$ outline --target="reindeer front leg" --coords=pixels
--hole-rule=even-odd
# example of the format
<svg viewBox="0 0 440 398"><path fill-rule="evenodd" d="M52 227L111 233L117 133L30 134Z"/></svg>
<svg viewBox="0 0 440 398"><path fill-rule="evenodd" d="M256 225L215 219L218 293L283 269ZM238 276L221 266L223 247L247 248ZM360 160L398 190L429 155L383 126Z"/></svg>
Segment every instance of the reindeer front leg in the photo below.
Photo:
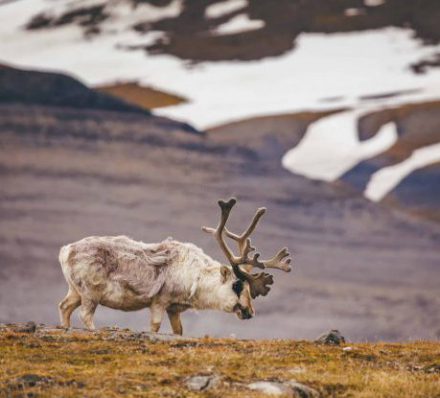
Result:
<svg viewBox="0 0 440 398"><path fill-rule="evenodd" d="M180 316L181 312L171 309L167 309L167 313L169 318L172 329L174 334L181 335L183 334L183 330L182 325L180 318Z"/></svg>
<svg viewBox="0 0 440 398"><path fill-rule="evenodd" d="M156 333L159 331L163 317L164 311L165 311L162 305L156 303L151 305L150 310L150 318L151 316L150 322L150 326L151 332Z"/></svg>

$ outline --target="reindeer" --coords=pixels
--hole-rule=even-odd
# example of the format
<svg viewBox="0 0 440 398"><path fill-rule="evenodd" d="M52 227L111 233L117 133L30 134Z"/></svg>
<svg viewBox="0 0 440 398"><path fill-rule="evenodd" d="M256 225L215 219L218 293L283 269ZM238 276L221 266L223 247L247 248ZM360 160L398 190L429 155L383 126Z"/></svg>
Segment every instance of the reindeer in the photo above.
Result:
<svg viewBox="0 0 440 398"><path fill-rule="evenodd" d="M66 297L58 304L62 326L69 329L71 313L80 306L80 318L88 329L94 330L93 316L98 304L115 309L126 311L133 311L149 307L151 314L151 332L158 332L165 312L169 318L173 333L181 335L183 331L180 316L182 312L188 309L214 309L236 314L239 319L250 319L256 314L251 301L257 297L267 295L274 278L266 272L251 273L253 268L265 269L270 268L290 272L290 254L286 248L281 249L273 258L265 261L259 259L259 255L251 245L250 237L266 209L259 208L247 229L240 235L231 232L225 227L231 211L237 200L232 198L227 202L220 200L221 217L218 226L214 228L202 227L202 230L213 235L231 265L224 265L208 256L199 248L193 244L179 242L169 238L159 243L149 244L132 240L126 236L104 237L92 236L62 247L59 256L61 267L69 288ZM238 243L239 255L234 255L225 240L225 236Z"/></svg>

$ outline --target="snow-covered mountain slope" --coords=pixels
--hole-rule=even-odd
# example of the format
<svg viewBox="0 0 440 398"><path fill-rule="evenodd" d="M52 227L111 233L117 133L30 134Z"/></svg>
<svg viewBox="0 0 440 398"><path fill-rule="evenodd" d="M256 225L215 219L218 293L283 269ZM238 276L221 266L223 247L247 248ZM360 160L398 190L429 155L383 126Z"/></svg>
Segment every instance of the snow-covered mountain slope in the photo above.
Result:
<svg viewBox="0 0 440 398"><path fill-rule="evenodd" d="M399 0L389 0L373 4L367 1L351 0L311 0L298 2L289 0L280 0L276 2L267 2L255 0L206 0L202 1L174 0L72 0L49 1L46 7L33 3L29 6L34 11L38 11L26 25L31 31L70 25L77 25L86 36L97 36L130 30L140 33L162 31L162 39L139 45L151 52L174 55L182 59L197 61L243 60L256 60L269 56L279 56L294 48L296 40L301 33L324 33L347 32L377 29L391 26L413 29L418 38L426 42L436 42L440 37L438 22L440 13L437 0L421 0L414 2Z"/></svg>
<svg viewBox="0 0 440 398"><path fill-rule="evenodd" d="M418 100L440 96L440 70L418 75L412 73L410 66L434 56L440 49L439 45L423 45L411 29L389 28L359 32L326 34L302 32L295 40L295 49L278 57L264 58L249 62L201 62L191 67L182 59L153 51L146 52L141 43L172 40L166 31L154 31L154 23L171 24L188 19L187 13L192 10L192 3L178 0L168 1L161 7L145 2L135 3L129 0L117 0L106 2L98 0L63 1L39 0L20 0L0 6L0 53L3 60L20 65L68 71L92 85L107 83L125 79L138 79L142 82L179 94L189 99L191 103L164 110L170 116L186 119L201 128L248 117L313 108L357 107L364 102L371 106L371 100L362 99L374 95L404 92L406 100ZM378 106L396 102L394 98L402 103L401 95L381 101ZM211 20L204 15L191 17L193 22ZM144 22L144 30L135 29L140 20ZM235 11L222 17L228 21L235 15Z"/></svg>
<svg viewBox="0 0 440 398"><path fill-rule="evenodd" d="M394 0L374 4L356 1L315 1L297 3L282 1L268 5L263 2L238 0L197 2L180 0L160 1L115 0L105 2L98 0L62 1L40 0L19 0L0 5L0 58L19 65L67 71L91 85L110 85L116 82L138 80L141 85L157 87L186 98L188 102L156 110L159 114L187 121L202 129L250 118L307 111L319 112L346 108L345 113L324 118L311 125L302 142L284 157L285 166L296 173L323 180L336 181L363 160L378 155L400 139L391 123L372 141L360 142L357 127L360 116L387 108L440 99L440 70L435 68L438 59L440 30L436 23L440 8L435 1L424 0L416 4ZM370 197L378 197L379 188L374 188L376 179L371 179L369 187ZM414 170L415 166L406 169L406 174L392 177L397 183Z"/></svg>

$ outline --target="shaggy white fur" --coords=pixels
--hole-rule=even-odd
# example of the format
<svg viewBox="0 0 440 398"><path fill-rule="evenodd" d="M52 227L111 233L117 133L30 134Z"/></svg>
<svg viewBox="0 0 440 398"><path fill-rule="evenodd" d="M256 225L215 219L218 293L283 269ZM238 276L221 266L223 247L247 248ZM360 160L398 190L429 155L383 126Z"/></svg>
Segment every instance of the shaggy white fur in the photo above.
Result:
<svg viewBox="0 0 440 398"><path fill-rule="evenodd" d="M189 308L202 309L214 309L237 313L240 318L254 314L249 288L246 282L239 296L232 290L232 284L236 279L230 268L212 259L196 246L190 243L184 243L169 239L159 243L148 244L133 240L125 236L105 237L92 236L62 247L60 251L59 260L69 288L68 293L59 306L61 321L64 327L69 327L71 313L81 305L81 319L89 329L93 329L93 315L98 304L119 310L130 311L150 307L151 315L151 327L153 331L158 331L165 311L167 311L174 332L181 334L182 328L179 316L181 312Z"/></svg>

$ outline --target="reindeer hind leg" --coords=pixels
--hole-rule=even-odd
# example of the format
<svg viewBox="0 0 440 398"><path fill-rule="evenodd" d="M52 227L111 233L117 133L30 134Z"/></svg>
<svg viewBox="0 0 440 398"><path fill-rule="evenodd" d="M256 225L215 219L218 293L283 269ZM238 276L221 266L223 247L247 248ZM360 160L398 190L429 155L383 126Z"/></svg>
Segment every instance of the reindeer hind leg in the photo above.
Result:
<svg viewBox="0 0 440 398"><path fill-rule="evenodd" d="M181 335L183 334L183 329L180 317L180 312L172 310L173 309L167 309L167 314L174 334Z"/></svg>
<svg viewBox="0 0 440 398"><path fill-rule="evenodd" d="M69 286L68 292L64 299L59 303L59 309L60 321L63 327L68 328L70 327L70 321L71 315L74 310L80 306L81 302L81 298L77 291L73 287Z"/></svg>
<svg viewBox="0 0 440 398"><path fill-rule="evenodd" d="M93 317L97 306L97 303L89 298L82 296L81 298L81 302L80 317L86 328L90 330L94 330L95 328L93 321Z"/></svg>

